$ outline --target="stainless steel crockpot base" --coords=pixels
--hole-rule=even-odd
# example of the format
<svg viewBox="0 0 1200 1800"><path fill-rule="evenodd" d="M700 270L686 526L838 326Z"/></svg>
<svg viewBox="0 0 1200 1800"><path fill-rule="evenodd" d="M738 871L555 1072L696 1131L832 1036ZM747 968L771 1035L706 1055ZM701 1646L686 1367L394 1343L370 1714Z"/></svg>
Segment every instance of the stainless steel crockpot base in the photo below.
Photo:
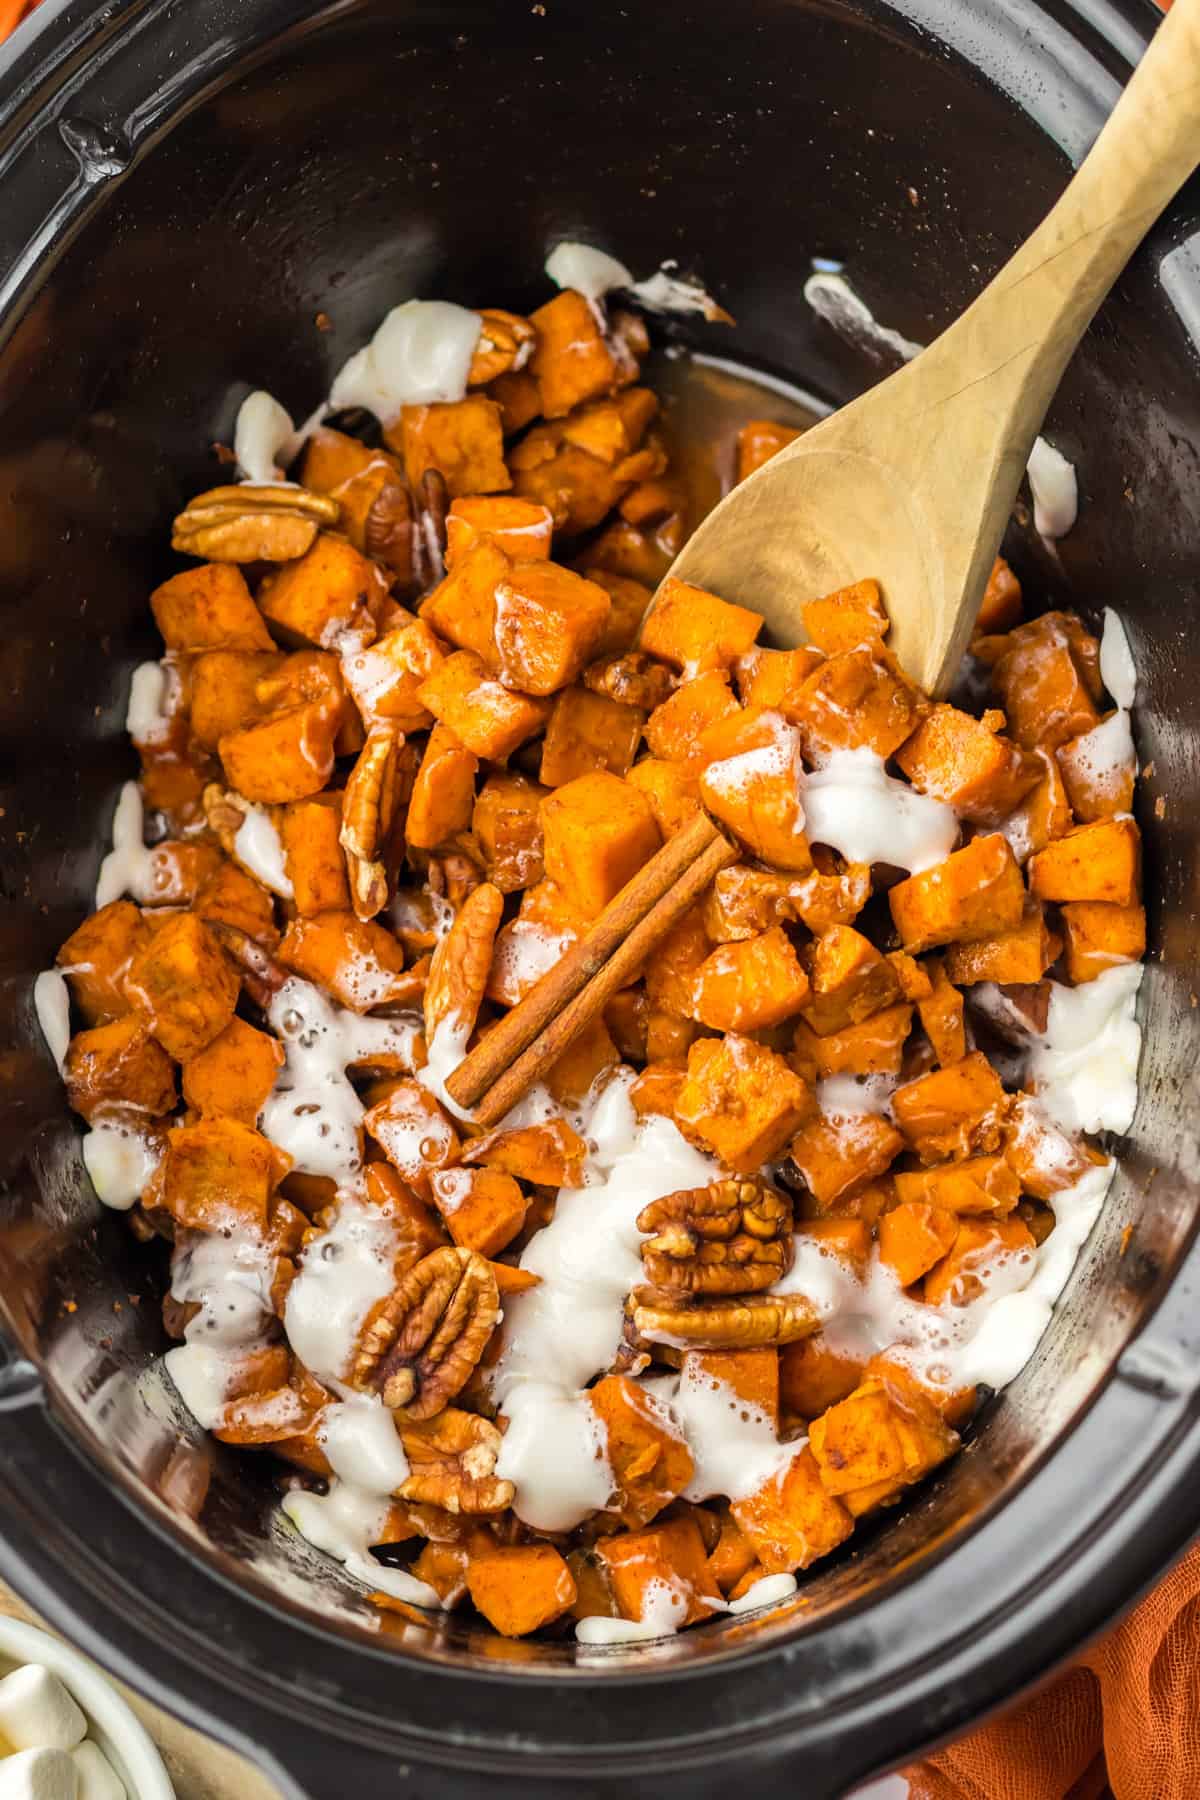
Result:
<svg viewBox="0 0 1200 1800"><path fill-rule="evenodd" d="M898 1514L868 1528L767 1619L716 1622L664 1646L577 1657L572 1645L506 1644L451 1617L434 1628L377 1621L325 1562L293 1549L275 1524L268 1460L225 1451L190 1430L147 1365L160 1346L161 1255L140 1252L86 1192L74 1126L32 1017L30 982L88 907L116 788L133 768L122 727L129 668L154 648L145 595L168 569L166 525L180 500L219 475L208 445L226 438L247 385L267 385L301 417L391 303L413 294L535 305L543 255L561 236L594 236L642 274L670 255L697 271L740 321L736 330L671 327L688 342L780 372L836 402L883 370L814 319L801 298L812 255L837 256L878 316L913 338L929 337L981 286L1060 188L1156 16L1147 0L912 0L904 7L836 0L685 0L653 8L551 0L543 16L527 2L118 0L91 24L84 0L63 0L0 57L0 947L6 1030L0 1109L0 1312L15 1350L0 1378L0 1570L50 1616L157 1697L282 1764L313 1794L400 1792L601 1792L617 1776L692 1795L728 1793L735 1778L818 1798L959 1725L1051 1666L1144 1586L1197 1525L1195 1258L1181 1262L1197 1208L1200 1012L1194 1005L1200 664L1191 623L1200 492L1200 286L1193 184L1107 302L1055 405L1049 436L1081 466L1083 513L1054 557L1026 531L1011 548L1028 585L1094 615L1111 602L1127 621L1138 665L1151 940L1141 1107L1101 1225L1037 1358L981 1420L972 1445Z"/></svg>

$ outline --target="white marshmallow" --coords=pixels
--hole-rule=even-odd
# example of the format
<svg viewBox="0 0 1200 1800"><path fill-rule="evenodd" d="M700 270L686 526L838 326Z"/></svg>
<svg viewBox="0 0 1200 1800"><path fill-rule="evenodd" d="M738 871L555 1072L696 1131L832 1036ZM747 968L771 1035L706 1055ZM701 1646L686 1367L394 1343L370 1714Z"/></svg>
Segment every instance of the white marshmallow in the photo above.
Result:
<svg viewBox="0 0 1200 1800"><path fill-rule="evenodd" d="M76 1768L78 1783L77 1800L127 1800L127 1790L110 1763L95 1743L87 1740L70 1752Z"/></svg>
<svg viewBox="0 0 1200 1800"><path fill-rule="evenodd" d="M70 1753L60 1749L43 1747L23 1750L0 1762L0 1800L80 1800L77 1769Z"/></svg>
<svg viewBox="0 0 1200 1800"><path fill-rule="evenodd" d="M0 1681L0 1734L18 1751L47 1748L69 1751L85 1737L88 1728L85 1716L61 1680L43 1665L30 1663L18 1668Z"/></svg>

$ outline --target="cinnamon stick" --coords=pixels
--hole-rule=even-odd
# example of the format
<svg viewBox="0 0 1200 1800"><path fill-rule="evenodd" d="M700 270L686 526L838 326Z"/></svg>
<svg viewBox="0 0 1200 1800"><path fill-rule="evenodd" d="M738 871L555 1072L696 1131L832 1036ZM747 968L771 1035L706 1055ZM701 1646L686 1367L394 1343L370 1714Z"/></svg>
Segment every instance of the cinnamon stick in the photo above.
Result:
<svg viewBox="0 0 1200 1800"><path fill-rule="evenodd" d="M719 871L737 859L738 851L713 827L707 844L632 928L623 930L610 955L561 1008L545 1016L545 1025L488 1088L479 1083L477 1072L469 1068L504 1027L498 1027L449 1079L448 1089L461 1106L471 1104L460 1099L456 1084L465 1071L469 1075L462 1088L482 1095L474 1109L475 1122L488 1128L498 1122L544 1074L601 1011L613 994L633 981L679 919L696 902ZM511 1013L510 1019L534 998L537 988ZM619 905L626 888L600 918ZM525 1035L527 1023L522 1021L519 1035Z"/></svg>

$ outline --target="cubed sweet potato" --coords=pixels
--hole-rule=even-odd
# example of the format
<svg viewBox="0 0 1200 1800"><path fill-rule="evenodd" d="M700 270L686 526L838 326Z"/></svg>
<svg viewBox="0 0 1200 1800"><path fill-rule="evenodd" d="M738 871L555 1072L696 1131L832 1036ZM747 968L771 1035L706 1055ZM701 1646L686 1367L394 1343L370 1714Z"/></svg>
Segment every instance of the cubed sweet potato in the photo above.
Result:
<svg viewBox="0 0 1200 1800"><path fill-rule="evenodd" d="M199 652L217 649L259 651L274 651L275 646L251 596L241 569L231 563L210 563L184 570L161 585L151 594L150 603L158 629L169 651Z"/></svg>
<svg viewBox="0 0 1200 1800"><path fill-rule="evenodd" d="M278 667L281 657L263 652L223 649L205 652L195 658L190 672L189 695L190 730L194 741L208 751L216 752L221 737L243 729L260 718L264 710L256 692L258 682Z"/></svg>
<svg viewBox="0 0 1200 1800"><path fill-rule="evenodd" d="M332 648L346 633L361 630L370 620L372 603L383 591L380 576L372 564L345 537L322 531L304 557L283 565L262 584L257 601L263 616L284 642Z"/></svg>
<svg viewBox="0 0 1200 1800"><path fill-rule="evenodd" d="M1041 1201L1052 1201L1056 1194L1073 1185L1088 1171L1106 1160L1102 1153L1081 1140L1072 1138L1058 1128L1033 1098L1019 1095L1014 1102L1005 1129L1004 1156L1017 1178L1022 1192Z"/></svg>
<svg viewBox="0 0 1200 1800"><path fill-rule="evenodd" d="M892 887L888 895L892 916L904 949L914 954L932 947L953 942L968 942L1019 926L1024 912L1025 889L1019 866L1006 839L998 833L978 837L930 869L914 875Z"/></svg>
<svg viewBox="0 0 1200 1800"><path fill-rule="evenodd" d="M788 694L798 689L823 659L821 653L810 644L787 650L756 647L740 657L734 667L739 695L745 706L777 709Z"/></svg>
<svg viewBox="0 0 1200 1800"><path fill-rule="evenodd" d="M835 750L867 747L886 759L912 734L927 710L927 704L884 649L855 649L830 657L780 703L780 712L800 730L805 756L818 761Z"/></svg>
<svg viewBox="0 0 1200 1800"><path fill-rule="evenodd" d="M842 1400L859 1384L864 1359L833 1348L823 1332L816 1332L811 1336L785 1346L779 1352L780 1391L784 1410L807 1421L817 1417Z"/></svg>
<svg viewBox="0 0 1200 1800"><path fill-rule="evenodd" d="M411 978L405 976L402 949L390 931L373 921L360 921L353 913L329 911L312 917L294 919L277 949L278 960L294 973L324 989L348 1009L362 1015L381 1005L412 999Z"/></svg>
<svg viewBox="0 0 1200 1800"><path fill-rule="evenodd" d="M131 964L149 940L149 931L137 907L129 900L118 900L109 903L88 918L66 939L55 959L67 980L73 1002L88 1025L101 1024L131 1011L132 1003L126 992L126 980Z"/></svg>
<svg viewBox="0 0 1200 1800"><path fill-rule="evenodd" d="M529 315L538 334L537 347L528 369L539 385L542 412L547 419L561 418L581 403L612 391L618 379L618 364L585 297L569 288Z"/></svg>
<svg viewBox="0 0 1200 1800"><path fill-rule="evenodd" d="M854 1521L844 1505L825 1487L812 1450L806 1445L794 1455L782 1472L749 1497L731 1502L731 1513L755 1549L762 1567L768 1574L802 1569L829 1553L853 1533Z"/></svg>
<svg viewBox="0 0 1200 1800"><path fill-rule="evenodd" d="M1020 623L1022 615L1022 600L1020 583L1003 557L997 557L992 568L976 622L975 633L979 635L1007 632Z"/></svg>
<svg viewBox="0 0 1200 1800"><path fill-rule="evenodd" d="M902 1203L923 1202L954 1213L987 1216L1005 1216L1016 1206L1021 1196L1021 1184L1004 1153L970 1157L924 1169L897 1173L894 1178L897 1195Z"/></svg>
<svg viewBox="0 0 1200 1800"><path fill-rule="evenodd" d="M813 947L809 967L811 993L803 1008L804 1018L818 1035L841 1031L896 1003L901 992L894 967L863 934L850 926L834 926L820 934Z"/></svg>
<svg viewBox="0 0 1200 1800"><path fill-rule="evenodd" d="M701 1038L689 1049L686 1079L677 1096L675 1114L686 1133L701 1140L732 1172L751 1175L781 1152L812 1107L811 1091L779 1055L747 1038L731 1033L721 1039Z"/></svg>
<svg viewBox="0 0 1200 1800"><path fill-rule="evenodd" d="M881 643L888 631L890 622L882 601L878 581L865 579L805 604L801 609L804 628L810 643L828 657L861 648L871 648Z"/></svg>
<svg viewBox="0 0 1200 1800"><path fill-rule="evenodd" d="M957 1235L958 1221L954 1213L925 1201L906 1200L882 1216L879 1222L879 1259L892 1270L901 1286L909 1287L923 1276L949 1251Z"/></svg>
<svg viewBox="0 0 1200 1800"><path fill-rule="evenodd" d="M1061 772L1054 753L1037 750L1030 753L1038 763L1040 771L1039 781L1000 828L1010 843L1019 862L1026 863L1030 855L1044 848L1051 841L1065 834L1074 822Z"/></svg>
<svg viewBox="0 0 1200 1800"><path fill-rule="evenodd" d="M1091 728L1100 721L1096 703L1100 695L1096 642L1075 617L1053 611L1016 628L1008 637L1006 651L994 667L992 680L1007 716L1010 731L1020 747L1053 749Z"/></svg>
<svg viewBox="0 0 1200 1800"><path fill-rule="evenodd" d="M204 1232L220 1232L248 1225L266 1232L270 1196L289 1168L291 1160L255 1130L231 1118L216 1118L168 1132L164 1156L154 1181L153 1198L183 1226Z"/></svg>
<svg viewBox="0 0 1200 1800"><path fill-rule="evenodd" d="M283 848L285 871L292 884L295 909L304 917L328 911L351 911L351 900L347 877L345 855L340 842L341 794L322 794L288 804L280 814L279 833Z"/></svg>
<svg viewBox="0 0 1200 1800"><path fill-rule="evenodd" d="M848 1510L856 1516L896 1497L902 1489L923 1477L955 1451L959 1440L931 1403L915 1390L880 1375L871 1375L848 1397L810 1425L810 1444L826 1491L841 1498Z"/></svg>
<svg viewBox="0 0 1200 1800"><path fill-rule="evenodd" d="M645 757L628 771L627 780L647 796L664 841L693 821L700 809L699 775L685 763L661 761L656 757Z"/></svg>
<svg viewBox="0 0 1200 1800"><path fill-rule="evenodd" d="M1095 901L1122 907L1136 906L1140 896L1141 848L1139 828L1133 819L1126 816L1078 826L1031 857L1029 868L1030 891L1044 900L1060 902Z"/></svg>
<svg viewBox="0 0 1200 1800"><path fill-rule="evenodd" d="M763 623L762 615L729 602L669 575L660 587L653 606L643 622L640 635L640 647L691 678L710 669L726 669L752 648Z"/></svg>
<svg viewBox="0 0 1200 1800"><path fill-rule="evenodd" d="M581 571L588 580L603 588L610 598L611 608L604 632L592 652L595 657L619 656L629 651L635 643L642 620L653 598L653 589L642 581L593 564L589 560Z"/></svg>
<svg viewBox="0 0 1200 1800"><path fill-rule="evenodd" d="M1139 904L1124 906L1097 901L1077 901L1064 904L1061 913L1065 944L1066 969L1069 980L1076 985L1093 980L1107 969L1122 963L1137 962L1144 956L1146 947L1146 924L1144 908Z"/></svg>
<svg viewBox="0 0 1200 1800"><path fill-rule="evenodd" d="M893 1115L905 1137L925 1162L935 1162L950 1156L963 1156L980 1151L994 1151L999 1145L1008 1099L996 1072L982 1053L975 1050L956 1064L930 1072L896 1090L892 1100Z"/></svg>
<svg viewBox="0 0 1200 1800"><path fill-rule="evenodd" d="M649 1061L630 1087L630 1100L638 1117L657 1116L674 1118L679 1097L688 1080L686 1067L671 1063Z"/></svg>
<svg viewBox="0 0 1200 1800"><path fill-rule="evenodd" d="M603 1538L596 1545L595 1554L607 1577L621 1617L640 1622L665 1590L679 1596L679 1617L672 1622L677 1625L691 1624L709 1616L714 1609L708 1602L713 1597L704 1544L695 1520L685 1516L662 1524Z"/></svg>
<svg viewBox="0 0 1200 1800"><path fill-rule="evenodd" d="M684 1357L681 1374L682 1383L719 1384L729 1392L735 1405L760 1413L777 1431L780 1417L780 1352L773 1345L740 1350L689 1350Z"/></svg>
<svg viewBox="0 0 1200 1800"><path fill-rule="evenodd" d="M326 701L316 701L288 709L244 729L223 736L218 746L228 785L247 800L268 804L279 804L306 797L323 789L333 769L339 717Z"/></svg>
<svg viewBox="0 0 1200 1800"><path fill-rule="evenodd" d="M472 1554L467 1567L467 1586L474 1606L502 1636L516 1638L538 1629L567 1612L576 1599L576 1585L562 1555L548 1542L519 1545L498 1546Z"/></svg>
<svg viewBox="0 0 1200 1800"><path fill-rule="evenodd" d="M815 1245L826 1255L838 1258L860 1280L865 1279L868 1271L872 1242L871 1227L864 1218L850 1216L804 1218L796 1224L797 1248L806 1243Z"/></svg>
<svg viewBox="0 0 1200 1800"><path fill-rule="evenodd" d="M471 826L482 852L489 878L504 894L530 888L542 879L544 871L540 803L546 796L546 790L524 776L498 773L489 776L475 800Z"/></svg>
<svg viewBox="0 0 1200 1800"><path fill-rule="evenodd" d="M150 1034L146 1020L137 1013L128 1013L110 1022L79 1032L70 1041L64 1067L64 1077L69 1103L75 1111L91 1121L124 1107L155 1118L170 1112L176 1103L175 1073L171 1057Z"/></svg>
<svg viewBox="0 0 1200 1800"><path fill-rule="evenodd" d="M1035 1249L1035 1240L1024 1223L1018 1217L996 1220L966 1218L960 1219L954 1241L948 1253L925 1277L924 1298L929 1305L967 1305L985 1291L987 1273L1012 1257L1028 1263Z"/></svg>
<svg viewBox="0 0 1200 1800"><path fill-rule="evenodd" d="M1111 713L1094 729L1059 746L1055 754L1074 817L1081 822L1091 822L1128 813L1132 810L1137 772L1136 756L1124 714Z"/></svg>
<svg viewBox="0 0 1200 1800"><path fill-rule="evenodd" d="M228 924L270 949L276 945L280 934L275 923L274 902L269 890L234 862L224 860L201 886L193 902L193 912L209 924Z"/></svg>
<svg viewBox="0 0 1200 1800"><path fill-rule="evenodd" d="M682 1019L691 1019L694 1015L696 977L711 949L705 930L701 908L693 907L678 920L659 945L645 972L645 994L651 1010Z"/></svg>
<svg viewBox="0 0 1200 1800"><path fill-rule="evenodd" d="M385 443L403 458L406 476L413 491L418 492L426 470L436 470L443 478L450 498L501 492L513 485L504 458L501 408L491 397L473 392L459 401L403 406L399 421L385 432Z"/></svg>
<svg viewBox="0 0 1200 1800"><path fill-rule="evenodd" d="M991 981L1003 984L1036 983L1056 959L1062 947L1062 939L1048 927L1041 902L1031 897L1026 900L1024 914L1019 924L1005 931L967 943L948 946L945 953L945 969L950 981L965 986Z"/></svg>
<svg viewBox="0 0 1200 1800"><path fill-rule="evenodd" d="M506 438L521 431L541 414L541 396L538 382L531 372L527 369L510 369L495 377L488 385L488 393L500 407L502 428Z"/></svg>
<svg viewBox="0 0 1200 1800"><path fill-rule="evenodd" d="M646 1525L687 1486L693 1475L693 1460L687 1445L670 1416L641 1387L623 1375L608 1375L588 1391L587 1399L605 1431L607 1458L617 1491L612 1507L626 1527L632 1529Z"/></svg>
<svg viewBox="0 0 1200 1800"><path fill-rule="evenodd" d="M572 682L592 656L604 632L612 606L605 588L556 563L542 561L511 565L508 577L495 589L492 666L505 682L535 696L550 696Z"/></svg>
<svg viewBox="0 0 1200 1800"><path fill-rule="evenodd" d="M183 1093L186 1104L202 1117L225 1116L253 1127L284 1063L283 1044L235 1016L218 1036L183 1067Z"/></svg>
<svg viewBox="0 0 1200 1800"><path fill-rule="evenodd" d="M443 1168L431 1175L432 1197L455 1243L490 1258L506 1248L524 1225L529 1202L515 1179L499 1170L486 1168Z"/></svg>
<svg viewBox="0 0 1200 1800"><path fill-rule="evenodd" d="M544 1080L551 1097L563 1107L576 1108L582 1105L602 1076L616 1066L620 1058L602 1017L594 1018L547 1069Z"/></svg>
<svg viewBox="0 0 1200 1800"><path fill-rule="evenodd" d="M418 688L419 698L438 721L452 731L456 739L475 756L500 762L543 727L549 711L549 702L510 690L488 674L480 659L470 651L460 651L447 658Z"/></svg>
<svg viewBox="0 0 1200 1800"><path fill-rule="evenodd" d="M713 670L685 682L672 695L653 710L646 722L645 730L646 742L653 756L664 761L694 765L706 759L699 746L704 732L720 719L742 716L725 671Z"/></svg>
<svg viewBox="0 0 1200 1800"><path fill-rule="evenodd" d="M789 1154L805 1181L818 1208L824 1212L842 1204L854 1191L884 1175L905 1145L901 1134L887 1119L877 1114L855 1114L831 1116L820 1114L803 1124L791 1143Z"/></svg>
<svg viewBox="0 0 1200 1800"><path fill-rule="evenodd" d="M649 802L641 791L604 770L579 777L552 792L541 804L545 865L548 876L561 887L568 902L586 918L594 918L660 846L661 839Z"/></svg>
<svg viewBox="0 0 1200 1800"><path fill-rule="evenodd" d="M783 722L780 713L745 711L719 719L702 732L697 749L705 764L701 776L701 793L706 806L755 856L779 869L804 872L813 866L811 852L804 832L800 790L803 773L800 733Z"/></svg>
<svg viewBox="0 0 1200 1800"><path fill-rule="evenodd" d="M409 805L405 829L407 840L414 848L433 849L470 826L475 799L475 781L479 760L447 725L438 723L430 734L417 772Z"/></svg>
<svg viewBox="0 0 1200 1800"><path fill-rule="evenodd" d="M443 1108L426 1088L413 1079L403 1079L389 1085L389 1092L366 1112L364 1123L367 1130L383 1150L393 1168L422 1200L432 1198L432 1175L458 1161L461 1141Z"/></svg>
<svg viewBox="0 0 1200 1800"><path fill-rule="evenodd" d="M912 1006L905 1001L874 1013L866 1019L830 1033L819 1036L803 1018L796 1023L791 1056L792 1066L809 1082L837 1075L897 1074L900 1070L905 1044L912 1024Z"/></svg>
<svg viewBox="0 0 1200 1800"><path fill-rule="evenodd" d="M152 1033L172 1057L183 1063L201 1051L226 1027L234 1013L240 985L238 976L209 927L189 912L173 916L155 931L131 965L126 988L130 996L149 1018Z"/></svg>
<svg viewBox="0 0 1200 1800"><path fill-rule="evenodd" d="M750 420L739 430L737 438L736 478L739 483L753 473L781 449L801 435L799 430L771 420Z"/></svg>
<svg viewBox="0 0 1200 1800"><path fill-rule="evenodd" d="M543 560L549 557L553 525L552 515L545 506L511 495L479 495L455 498L447 516L446 568L453 569L483 536L493 539L513 562Z"/></svg>
<svg viewBox="0 0 1200 1800"><path fill-rule="evenodd" d="M583 1184L586 1143L565 1119L554 1118L535 1125L495 1130L471 1141L463 1156L464 1164L498 1170L524 1181L550 1187L577 1187Z"/></svg>
<svg viewBox="0 0 1200 1800"><path fill-rule="evenodd" d="M709 1572L718 1590L728 1597L750 1570L760 1567L755 1549L730 1512L720 1516L720 1532L717 1543L709 1555Z"/></svg>
<svg viewBox="0 0 1200 1800"><path fill-rule="evenodd" d="M412 620L384 634L368 646L349 650L342 660L343 676L367 729L382 721L393 722L407 733L424 729L432 722L430 713L418 697L419 686L445 661L445 648L424 620Z"/></svg>
<svg viewBox="0 0 1200 1800"><path fill-rule="evenodd" d="M944 1067L960 1061L966 1054L963 997L947 976L945 966L939 957L928 957L923 965L930 990L916 1000L921 1023L928 1037L938 1063Z"/></svg>
<svg viewBox="0 0 1200 1800"><path fill-rule="evenodd" d="M540 770L540 779L547 787L557 787L593 770L604 769L620 777L629 773L641 735L644 713L635 707L621 703L576 684L562 689L555 697L545 731Z"/></svg>
<svg viewBox="0 0 1200 1800"><path fill-rule="evenodd" d="M721 1031L751 1032L775 1026L797 1013L809 994L809 981L783 928L777 924L756 937L720 946L709 954L696 971L693 982L693 1015L702 1023Z"/></svg>
<svg viewBox="0 0 1200 1800"><path fill-rule="evenodd" d="M1010 815L1041 778L1040 763L999 732L1002 715L992 713L979 720L949 704L936 704L910 737L896 752L896 761L917 791L952 806L960 816L976 823L993 825Z"/></svg>

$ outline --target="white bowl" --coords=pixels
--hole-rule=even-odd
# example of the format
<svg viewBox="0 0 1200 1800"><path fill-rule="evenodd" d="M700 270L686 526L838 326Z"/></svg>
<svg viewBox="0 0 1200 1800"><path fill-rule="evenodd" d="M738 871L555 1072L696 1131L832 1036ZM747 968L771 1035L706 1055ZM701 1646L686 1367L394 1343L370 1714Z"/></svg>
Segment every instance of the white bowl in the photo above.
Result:
<svg viewBox="0 0 1200 1800"><path fill-rule="evenodd" d="M175 1800L175 1791L157 1749L139 1720L105 1675L93 1663L68 1644L31 1625L0 1615L0 1677L24 1663L39 1663L61 1678L87 1717L90 1735L124 1782L129 1800Z"/></svg>

